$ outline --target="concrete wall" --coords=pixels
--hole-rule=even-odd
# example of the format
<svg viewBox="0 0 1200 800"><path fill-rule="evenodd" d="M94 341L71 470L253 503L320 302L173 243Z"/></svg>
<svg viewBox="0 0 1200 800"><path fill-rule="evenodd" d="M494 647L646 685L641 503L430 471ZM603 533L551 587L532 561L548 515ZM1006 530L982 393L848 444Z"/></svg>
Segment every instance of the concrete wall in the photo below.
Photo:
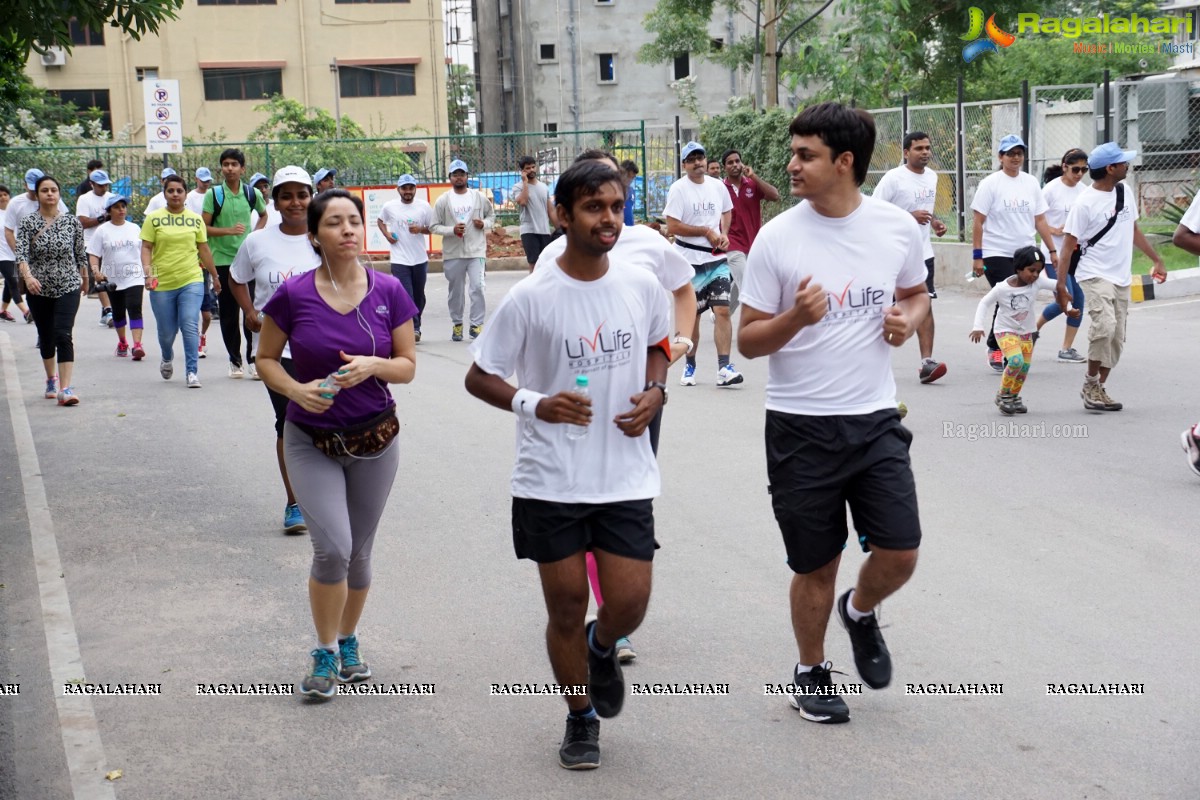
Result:
<svg viewBox="0 0 1200 800"><path fill-rule="evenodd" d="M334 77L329 68L333 60L420 59L415 68L416 96L341 99L341 113L377 135L395 134L398 130L421 128L431 134L446 134L446 65L440 0L390 4L348 4L325 0L279 0L277 5L247 6L200 6L190 0L179 10L179 19L164 25L160 34L135 41L112 28L105 28L105 46L77 46L62 67L45 67L35 53L26 69L35 84L51 89L109 89L114 131L131 122L134 142L145 142L142 86L136 79L136 68L157 68L159 79L179 79L183 103L185 136L199 138L202 133L224 132L222 139L241 142L266 116L252 110L261 100L204 101L201 62L237 64L248 62L282 62L283 94L307 105L335 110Z"/></svg>

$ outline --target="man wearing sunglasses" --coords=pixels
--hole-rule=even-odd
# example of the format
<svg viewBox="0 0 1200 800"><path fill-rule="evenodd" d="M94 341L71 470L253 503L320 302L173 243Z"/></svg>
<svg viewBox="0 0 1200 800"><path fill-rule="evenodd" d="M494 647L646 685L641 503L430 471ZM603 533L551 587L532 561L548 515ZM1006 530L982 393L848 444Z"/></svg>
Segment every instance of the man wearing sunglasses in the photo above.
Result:
<svg viewBox="0 0 1200 800"><path fill-rule="evenodd" d="M1052 242L1050 227L1045 218L1047 204L1037 180L1022 169L1028 149L1019 135L1009 134L1002 138L999 147L1000 170L986 177L980 182L971 206L973 213L973 271L975 275L984 275L992 287L1014 275L1013 253L1022 247L1036 244L1034 237L1035 230L1045 243ZM992 330L988 332L989 364L996 372L1004 369L1003 358ZM1059 256L1051 243L1049 250L1051 262L1057 269Z"/></svg>

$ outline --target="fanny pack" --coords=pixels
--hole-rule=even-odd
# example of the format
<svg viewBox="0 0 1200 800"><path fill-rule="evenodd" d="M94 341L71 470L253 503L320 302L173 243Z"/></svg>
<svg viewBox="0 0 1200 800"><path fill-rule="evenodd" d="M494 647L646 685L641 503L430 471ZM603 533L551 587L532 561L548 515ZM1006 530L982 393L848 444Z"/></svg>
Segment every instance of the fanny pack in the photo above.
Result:
<svg viewBox="0 0 1200 800"><path fill-rule="evenodd" d="M395 411L395 406L391 406L385 411L370 420L346 428L336 429L315 428L301 423L293 423L311 437L314 446L324 454L330 458L371 456L385 449L399 432L399 424Z"/></svg>
<svg viewBox="0 0 1200 800"><path fill-rule="evenodd" d="M1114 213L1105 226L1085 243L1077 243L1077 248L1071 256L1069 274L1074 277L1078 265L1084 253L1098 242L1114 225L1124 207L1124 187L1122 183L1117 183L1115 188L1117 197Z"/></svg>
<svg viewBox="0 0 1200 800"><path fill-rule="evenodd" d="M678 238L675 238L674 244L681 247L707 253L715 256L727 252L709 247L700 246L682 241Z"/></svg>

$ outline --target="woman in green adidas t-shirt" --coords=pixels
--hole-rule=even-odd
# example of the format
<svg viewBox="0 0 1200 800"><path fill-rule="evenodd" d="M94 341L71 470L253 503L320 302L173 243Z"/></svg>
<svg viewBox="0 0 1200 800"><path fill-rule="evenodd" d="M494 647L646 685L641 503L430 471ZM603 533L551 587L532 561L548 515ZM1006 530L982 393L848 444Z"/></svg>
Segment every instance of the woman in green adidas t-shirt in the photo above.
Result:
<svg viewBox="0 0 1200 800"><path fill-rule="evenodd" d="M204 293L204 284L200 264L212 276L214 292L220 292L220 287L202 217L187 209L185 203L188 187L181 177L173 174L164 180L163 185L167 207L148 214L141 229L142 247L141 259L152 310L155 317L162 356L159 372L165 380L173 376L173 348L177 333L182 333L188 388L201 388L198 376L199 316Z"/></svg>

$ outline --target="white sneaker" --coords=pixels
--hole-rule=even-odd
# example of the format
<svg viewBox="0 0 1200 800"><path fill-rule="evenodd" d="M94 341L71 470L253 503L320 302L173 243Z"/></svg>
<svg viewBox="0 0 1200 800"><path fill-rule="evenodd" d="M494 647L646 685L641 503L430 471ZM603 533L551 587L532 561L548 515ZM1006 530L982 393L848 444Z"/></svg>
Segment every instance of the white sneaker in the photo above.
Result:
<svg viewBox="0 0 1200 800"><path fill-rule="evenodd" d="M253 380L258 381L262 380L257 371L256 367L254 363L250 363L246 365L246 374Z"/></svg>
<svg viewBox="0 0 1200 800"><path fill-rule="evenodd" d="M200 344L198 350L198 358L204 359L207 355L206 344L206 337L202 335L200 339Z"/></svg>
<svg viewBox="0 0 1200 800"><path fill-rule="evenodd" d="M736 370L732 364L728 364L718 372L717 387L724 387L732 386L743 382L743 376Z"/></svg>
<svg viewBox="0 0 1200 800"><path fill-rule="evenodd" d="M196 372L189 372L186 377L187 387L190 388L203 388Z"/></svg>
<svg viewBox="0 0 1200 800"><path fill-rule="evenodd" d="M160 362L160 374L164 380L169 380L173 375L173 364L169 361L164 360Z"/></svg>
<svg viewBox="0 0 1200 800"><path fill-rule="evenodd" d="M243 368L239 365L231 363L228 366L228 377L232 379L242 379L244 376Z"/></svg>
<svg viewBox="0 0 1200 800"><path fill-rule="evenodd" d="M680 379L680 386L696 386L695 373L695 368L693 365L685 363L684 371Z"/></svg>

